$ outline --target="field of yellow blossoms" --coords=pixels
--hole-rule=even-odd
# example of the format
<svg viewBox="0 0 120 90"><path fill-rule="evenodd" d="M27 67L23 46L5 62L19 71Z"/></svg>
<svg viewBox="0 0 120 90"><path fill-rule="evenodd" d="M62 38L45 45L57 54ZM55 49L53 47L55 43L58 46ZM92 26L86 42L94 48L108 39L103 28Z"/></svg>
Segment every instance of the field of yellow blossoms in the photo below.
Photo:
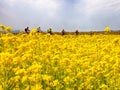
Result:
<svg viewBox="0 0 120 90"><path fill-rule="evenodd" d="M15 35L11 33L4 34L0 33L0 90L120 90L120 35L101 35L103 34L97 35L77 35L79 36L73 35L54 35L31 32L30 34L24 34L20 33L16 35Z"/></svg>

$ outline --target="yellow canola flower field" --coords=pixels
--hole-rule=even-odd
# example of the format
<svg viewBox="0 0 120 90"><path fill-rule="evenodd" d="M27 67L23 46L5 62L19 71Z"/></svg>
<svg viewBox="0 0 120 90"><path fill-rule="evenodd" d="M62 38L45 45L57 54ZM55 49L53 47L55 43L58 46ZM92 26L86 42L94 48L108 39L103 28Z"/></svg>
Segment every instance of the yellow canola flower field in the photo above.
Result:
<svg viewBox="0 0 120 90"><path fill-rule="evenodd" d="M118 35L77 35L79 36L71 35L63 35L65 36L57 35L44 34L39 33L25 34L18 34L16 35L9 33L5 34L0 34L0 90L119 90L120 88L120 36Z"/></svg>
<svg viewBox="0 0 120 90"><path fill-rule="evenodd" d="M7 32L9 32L13 30L13 28L9 26L7 26L0 24L0 30Z"/></svg>

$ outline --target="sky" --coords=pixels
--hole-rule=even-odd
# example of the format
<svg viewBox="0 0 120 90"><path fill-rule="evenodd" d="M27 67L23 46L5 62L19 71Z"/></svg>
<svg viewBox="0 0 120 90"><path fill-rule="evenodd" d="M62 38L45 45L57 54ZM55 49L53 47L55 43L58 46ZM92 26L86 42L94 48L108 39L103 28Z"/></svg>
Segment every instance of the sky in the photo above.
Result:
<svg viewBox="0 0 120 90"><path fill-rule="evenodd" d="M14 30L24 30L28 25L29 29L30 29L38 27L41 27L42 30L45 31L49 28L52 28L53 31L60 31L63 29L66 31L74 31L78 29L80 31L103 31L106 26L110 27L113 30L120 30L120 0L0 0L0 24L4 24L4 25L13 27Z"/></svg>

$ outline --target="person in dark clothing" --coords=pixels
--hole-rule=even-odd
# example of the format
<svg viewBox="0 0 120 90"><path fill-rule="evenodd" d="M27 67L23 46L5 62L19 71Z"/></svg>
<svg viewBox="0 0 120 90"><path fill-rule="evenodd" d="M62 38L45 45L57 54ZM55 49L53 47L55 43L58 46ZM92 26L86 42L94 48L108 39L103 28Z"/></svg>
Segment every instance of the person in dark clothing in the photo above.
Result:
<svg viewBox="0 0 120 90"><path fill-rule="evenodd" d="M79 33L79 31L77 30L75 32L77 36Z"/></svg>
<svg viewBox="0 0 120 90"><path fill-rule="evenodd" d="M63 28L62 33L62 35L65 35L65 30Z"/></svg>

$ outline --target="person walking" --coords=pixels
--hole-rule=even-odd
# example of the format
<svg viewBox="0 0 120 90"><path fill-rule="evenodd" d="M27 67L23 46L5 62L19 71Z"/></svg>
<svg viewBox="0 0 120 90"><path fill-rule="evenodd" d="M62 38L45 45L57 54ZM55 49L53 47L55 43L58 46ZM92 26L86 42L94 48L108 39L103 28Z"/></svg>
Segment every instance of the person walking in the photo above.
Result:
<svg viewBox="0 0 120 90"><path fill-rule="evenodd" d="M46 31L52 35L52 29L50 28Z"/></svg>
<svg viewBox="0 0 120 90"><path fill-rule="evenodd" d="M39 33L41 33L41 28L39 26L37 29L38 34Z"/></svg>
<svg viewBox="0 0 120 90"><path fill-rule="evenodd" d="M63 28L62 33L62 35L65 35L65 30Z"/></svg>
<svg viewBox="0 0 120 90"><path fill-rule="evenodd" d="M28 34L30 33L29 27L25 28L25 33Z"/></svg>
<svg viewBox="0 0 120 90"><path fill-rule="evenodd" d="M77 36L79 33L79 31L77 30L75 32Z"/></svg>

